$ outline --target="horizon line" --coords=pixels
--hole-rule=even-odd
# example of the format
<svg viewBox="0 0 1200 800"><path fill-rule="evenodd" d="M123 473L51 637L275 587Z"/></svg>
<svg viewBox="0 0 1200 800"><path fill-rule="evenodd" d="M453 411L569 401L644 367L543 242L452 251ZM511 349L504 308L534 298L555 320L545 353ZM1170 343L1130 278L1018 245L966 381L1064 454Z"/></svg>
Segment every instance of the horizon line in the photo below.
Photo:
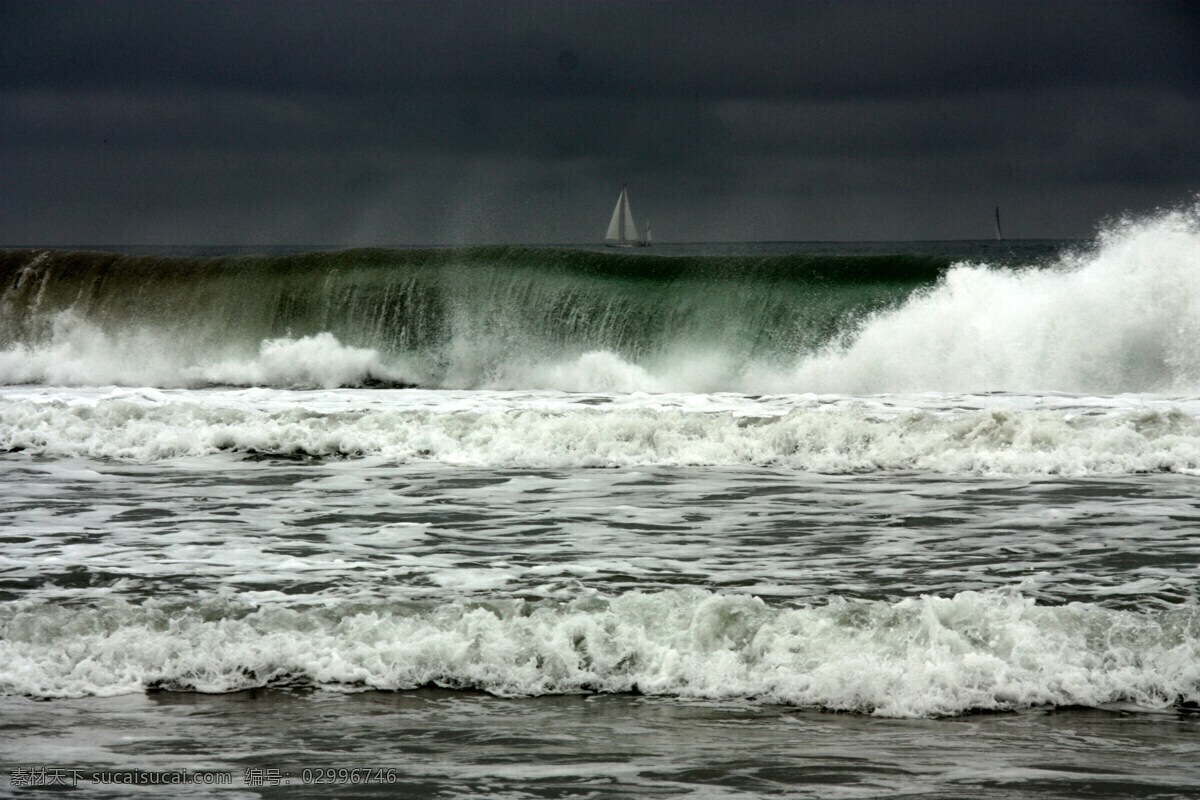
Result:
<svg viewBox="0 0 1200 800"><path fill-rule="evenodd" d="M465 244L424 242L404 243L280 243L253 242L249 243L111 243L30 243L0 244L0 249L65 249L90 248L158 247L179 248L217 247L268 248L273 247L333 249L442 248L533 247L579 247L606 246L603 241L585 242L485 242ZM657 241L654 246L677 245L780 244L901 244L966 242L1019 242L1086 241L1090 239L1081 237L1009 237L999 240L989 237L970 238L870 239L766 239Z"/></svg>

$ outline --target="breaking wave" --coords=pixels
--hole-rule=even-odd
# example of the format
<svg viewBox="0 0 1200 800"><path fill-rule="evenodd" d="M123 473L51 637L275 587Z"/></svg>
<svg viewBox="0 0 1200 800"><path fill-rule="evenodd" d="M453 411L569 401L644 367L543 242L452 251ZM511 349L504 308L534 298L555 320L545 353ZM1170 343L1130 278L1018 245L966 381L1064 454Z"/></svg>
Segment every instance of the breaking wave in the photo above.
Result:
<svg viewBox="0 0 1200 800"><path fill-rule="evenodd" d="M1156 709L1200 701L1200 614L1193 605L1154 611L1118 611L1083 603L1051 608L1009 592L964 592L948 598L928 596L896 602L840 600L813 607L773 607L756 598L691 589L612 596L589 594L569 601L517 600L338 604L317 608L257 606L224 598L188 604L153 600L139 606L115 601L83 607L8 603L0 611L0 691L38 697L113 695L155 688L205 692L226 692L261 686L306 684L324 688L402 690L428 685L478 689L506 696L593 692L635 692L667 696L758 701L898 717L938 716L1036 706L1100 706L1121 703Z"/></svg>
<svg viewBox="0 0 1200 800"><path fill-rule="evenodd" d="M175 387L234 385L313 387L401 384L457 388L656 388L679 384L698 390L718 389L737 380L744 363L783 363L835 336L854 319L898 301L915 288L935 281L949 262L913 256L867 257L669 258L530 248L470 248L439 250L362 250L289 256L212 258L134 257L100 253L13 251L0 255L0 382Z"/></svg>
<svg viewBox="0 0 1200 800"><path fill-rule="evenodd" d="M0 383L190 387L217 385L303 387L415 385L431 388L556 389L571 391L694 391L875 393L925 391L1195 392L1200 385L1200 210L1190 208L1112 225L1091 245L1036 264L953 262L941 257L883 256L660 257L532 248L367 250L266 257L183 258L52 251L0 252Z"/></svg>

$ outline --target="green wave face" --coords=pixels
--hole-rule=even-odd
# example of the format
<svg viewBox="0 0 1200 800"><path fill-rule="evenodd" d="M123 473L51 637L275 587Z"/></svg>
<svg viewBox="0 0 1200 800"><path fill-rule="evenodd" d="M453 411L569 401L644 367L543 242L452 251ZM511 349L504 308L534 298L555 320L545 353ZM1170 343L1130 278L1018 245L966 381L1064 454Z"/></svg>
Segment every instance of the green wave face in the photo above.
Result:
<svg viewBox="0 0 1200 800"><path fill-rule="evenodd" d="M845 338L873 313L900 303L917 289L934 284L950 265L948 259L912 256L665 257L532 248L473 248L418 250L362 250L282 256L198 258L131 256L90 252L31 250L0 252L0 347L40 347L58 336L64 316L114 340L130 336L182 363L251 357L266 340L332 334L342 345L375 350L386 363L401 363L414 383L465 388L488 383L516 364L546 364L601 350L648 369L698 354L719 359L725 365L784 364L827 343Z"/></svg>

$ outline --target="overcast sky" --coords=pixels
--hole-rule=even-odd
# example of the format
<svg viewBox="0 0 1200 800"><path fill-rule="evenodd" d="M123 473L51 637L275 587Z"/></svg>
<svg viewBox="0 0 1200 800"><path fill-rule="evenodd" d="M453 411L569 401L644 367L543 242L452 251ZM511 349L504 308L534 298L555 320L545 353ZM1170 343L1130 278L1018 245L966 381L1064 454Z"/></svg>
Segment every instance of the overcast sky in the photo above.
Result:
<svg viewBox="0 0 1200 800"><path fill-rule="evenodd" d="M99 2L0 3L0 244L375 244L600 241L621 184L627 183L639 224L649 216L661 241L972 238L989 236L993 206L1000 205L1012 237L1086 237L1104 217L1191 202L1200 188L1200 2L828 2L812 3L594 2Z"/></svg>

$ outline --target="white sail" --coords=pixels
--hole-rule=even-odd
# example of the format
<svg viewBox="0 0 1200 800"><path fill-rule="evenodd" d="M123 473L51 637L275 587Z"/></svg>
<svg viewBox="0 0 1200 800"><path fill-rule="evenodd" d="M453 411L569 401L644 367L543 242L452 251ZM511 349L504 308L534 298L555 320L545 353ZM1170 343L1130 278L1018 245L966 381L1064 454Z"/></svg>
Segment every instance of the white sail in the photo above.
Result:
<svg viewBox="0 0 1200 800"><path fill-rule="evenodd" d="M606 236L607 240L618 241L622 240L621 233L622 212L623 202L625 199L625 191L623 188L613 212Z"/></svg>
<svg viewBox="0 0 1200 800"><path fill-rule="evenodd" d="M630 206L626 189L622 188L612 215L606 235L606 241L610 244L621 246L634 246L646 244L639 241L639 234L635 224Z"/></svg>

